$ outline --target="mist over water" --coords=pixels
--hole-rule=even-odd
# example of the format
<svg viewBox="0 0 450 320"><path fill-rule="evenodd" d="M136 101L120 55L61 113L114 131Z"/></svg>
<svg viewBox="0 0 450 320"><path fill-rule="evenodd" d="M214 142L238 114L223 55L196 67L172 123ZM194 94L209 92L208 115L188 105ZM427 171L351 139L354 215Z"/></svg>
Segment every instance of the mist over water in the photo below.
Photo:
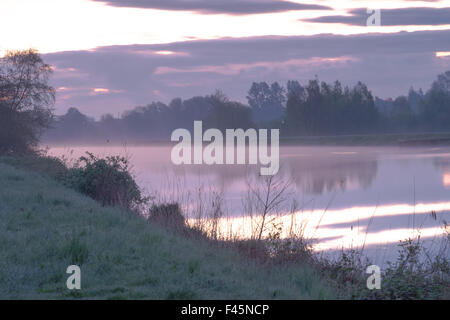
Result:
<svg viewBox="0 0 450 320"><path fill-rule="evenodd" d="M446 221L450 223L450 147L322 147L280 146L280 170L276 178L292 182L289 190L298 203L298 208L294 214L296 221L301 221L307 236L317 239L316 249L329 253L344 247L365 247L365 251L375 262L380 263L395 256L398 242L419 233L429 247L439 246L433 239L443 233L442 225ZM226 217L218 226L244 237L249 236L249 223L244 204L248 189L248 183L258 183L259 165L173 165L170 159L171 145L126 146L104 146L49 147L49 154L75 159L88 151L100 156L121 154L129 156L138 184L151 194L169 201L180 201L187 214L194 214L200 197L206 198L219 194L223 197L223 210ZM282 223L288 224L294 217L289 211L290 203L286 203L285 209L280 211Z"/></svg>

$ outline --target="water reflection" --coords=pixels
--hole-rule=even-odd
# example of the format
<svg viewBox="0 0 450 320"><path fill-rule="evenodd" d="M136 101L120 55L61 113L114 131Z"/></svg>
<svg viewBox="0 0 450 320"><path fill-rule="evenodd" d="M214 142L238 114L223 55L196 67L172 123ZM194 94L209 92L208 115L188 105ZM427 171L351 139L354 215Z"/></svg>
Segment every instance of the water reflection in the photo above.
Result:
<svg viewBox="0 0 450 320"><path fill-rule="evenodd" d="M297 186L297 190L308 194L319 195L325 192L343 192L349 189L366 189L370 187L377 174L378 165L377 154L370 154L358 152L332 151L333 149L326 148L319 154L313 150L308 150L303 154L288 153L281 155L281 163L287 166L288 170L288 174L293 180Z"/></svg>
<svg viewBox="0 0 450 320"><path fill-rule="evenodd" d="M331 148L303 147L300 152L296 147L282 147L280 151L280 169L279 174L285 178L294 181L298 192L314 195L319 195L325 192L343 192L349 189L369 189L377 175L378 163L378 154L369 151L365 148L354 151L344 151L349 148L335 147ZM142 162L141 164L152 169L156 172L169 171L177 178L186 177L200 177L214 180L221 185L229 185L240 182L249 175L255 176L259 175L259 165L187 165L175 166L170 163L170 148L159 146L153 148L151 156L152 161L146 165ZM136 148L133 153L136 160L145 158L145 150L140 150Z"/></svg>
<svg viewBox="0 0 450 320"><path fill-rule="evenodd" d="M443 185L447 188L450 188L450 155L446 155L442 157L438 157L433 160L434 165L439 169L442 170L443 178L442 176L442 181Z"/></svg>
<svg viewBox="0 0 450 320"><path fill-rule="evenodd" d="M355 207L336 210L304 210L298 211L293 214L268 216L267 220L282 229L281 238L290 237L292 232L296 234L301 234L315 243L314 247L316 251L326 251L337 250L341 248L350 248L371 250L376 249L378 255L373 257L381 264L387 259L392 261L396 256L397 245L399 241L419 236L430 249L430 244L437 245L434 240L439 241L441 236L446 235L448 231L445 227L446 221L450 221L450 202L443 202L439 203L421 203L414 205L403 204L368 207ZM224 237L233 237L246 239L254 237L255 233L254 226L258 224L255 217L241 216L242 217L223 218L219 220L218 225L220 231ZM267 236L271 229L267 229L264 236ZM446 252L450 257L450 252Z"/></svg>
<svg viewBox="0 0 450 320"><path fill-rule="evenodd" d="M280 149L280 178L290 179L297 199L302 209L292 215L283 215L280 220L289 225L294 219L297 225L304 227L307 235L318 240L317 250L329 250L347 246L385 246L390 248L401 240L420 231L422 238L442 234L442 223L450 220L450 147L441 148L317 147L282 147ZM72 157L78 157L88 150L98 155L129 154L138 183L149 191L154 191L179 201L183 201L187 211L198 212L198 198L204 199L219 194L223 197L223 207L228 216L221 221L223 232L234 233L243 237L249 237L252 224L245 212L242 201L248 190L247 182L248 178L257 179L260 166L224 165L215 166L199 165L174 166L170 160L171 147L159 145L134 147L74 147ZM57 155L68 154L68 148L51 148L50 153ZM430 218L431 212L436 212L438 220Z"/></svg>

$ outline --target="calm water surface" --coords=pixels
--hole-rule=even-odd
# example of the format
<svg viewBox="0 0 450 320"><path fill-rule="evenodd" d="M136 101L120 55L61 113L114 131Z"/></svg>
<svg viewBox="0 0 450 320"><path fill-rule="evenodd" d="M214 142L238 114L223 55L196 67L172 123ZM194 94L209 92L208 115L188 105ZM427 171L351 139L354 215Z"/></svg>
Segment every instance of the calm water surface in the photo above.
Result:
<svg viewBox="0 0 450 320"><path fill-rule="evenodd" d="M317 239L316 249L328 252L345 247L360 247L364 245L366 253L377 263L393 258L399 241L419 233L431 249L440 245L436 238L444 233L443 224L450 219L450 147L401 148L397 147L314 147L282 146L280 150L280 171L275 178L291 182L289 190L290 196L295 198L298 205L295 214L290 213L291 202L279 207L278 214L285 214L277 222L302 228L308 237ZM249 182L254 189L264 182L257 176L260 166L230 165L186 165L176 166L171 163L170 156L171 146L154 145L118 147L109 146L63 147L50 147L50 154L75 158L88 151L100 156L121 154L129 156L139 184L148 192L159 197L181 203L187 215L194 219L199 210L209 215L208 205L221 198L221 208L227 218L220 220L219 226L223 232L245 237L250 235L252 226L245 205ZM199 209L200 201L204 205Z"/></svg>

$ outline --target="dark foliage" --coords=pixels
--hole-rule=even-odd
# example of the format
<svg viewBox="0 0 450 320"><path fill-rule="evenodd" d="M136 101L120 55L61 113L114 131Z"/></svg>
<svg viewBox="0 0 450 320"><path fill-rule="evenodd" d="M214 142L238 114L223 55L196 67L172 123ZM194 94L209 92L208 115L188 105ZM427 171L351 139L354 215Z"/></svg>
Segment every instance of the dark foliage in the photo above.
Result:
<svg viewBox="0 0 450 320"><path fill-rule="evenodd" d="M228 100L222 93L218 92L213 95L202 97L194 97L187 100L175 99L168 105L158 102L154 102L148 105L124 112L120 118L115 118L110 115L105 115L98 121L89 118L72 107L67 113L56 120L54 124L54 129L48 131L45 136L45 140L53 142L73 142L104 143L108 141L118 143L131 141L141 143L150 142L156 140L169 140L173 130L180 128L185 128L192 131L194 120L202 120L204 130L211 128L217 128L225 130L227 128L248 128L253 127L250 108L240 103Z"/></svg>
<svg viewBox="0 0 450 320"><path fill-rule="evenodd" d="M43 130L49 127L53 118L53 106L55 99L55 90L47 83L52 70L49 65L44 63L39 54L33 49L22 51L9 51L4 57L0 59L0 154L24 154L33 151Z"/></svg>
<svg viewBox="0 0 450 320"><path fill-rule="evenodd" d="M366 86L360 82L354 88L342 87L338 80L334 84L320 83L317 79L310 81L308 85L304 88L296 82L292 82L288 83L288 97L286 111L286 131L291 135L321 135L344 134L367 133L373 132L377 128L379 119L379 113L375 106L373 96Z"/></svg>
<svg viewBox="0 0 450 320"><path fill-rule="evenodd" d="M148 218L149 222L156 223L166 228L171 229L175 231L182 231L186 226L184 217L177 203L170 203L166 204L154 205L150 208Z"/></svg>
<svg viewBox="0 0 450 320"><path fill-rule="evenodd" d="M129 169L129 164L126 158L118 156L109 156L103 159L98 158L91 153L87 152L87 157L81 157L74 167L69 169L68 172L64 178L64 182L76 190L98 201L103 205L116 206L131 210L144 203L146 200L142 195L140 189L131 175Z"/></svg>
<svg viewBox="0 0 450 320"><path fill-rule="evenodd" d="M249 106L230 100L219 91L212 95L182 100L178 98L174 99L167 105L161 102L157 102L125 112L122 116L116 118L109 114L105 115L97 122L73 108L54 122L55 129L47 132L46 139L52 142L78 142L101 143L110 142L119 143L131 141L141 143L157 140L168 141L173 130L181 127L192 131L194 121L199 120L203 121L203 129L217 128L223 131L228 128L238 128L247 129L253 127L281 129L282 136L318 136L403 133L450 131L450 71L440 75L427 92L417 91L411 88L407 96L400 96L394 99L382 99L374 97L366 85L360 82L352 87L344 86L338 81L331 83L321 82L317 79L311 80L304 86L297 81L288 81L285 89L276 82L270 85L265 82L253 83L247 96Z"/></svg>

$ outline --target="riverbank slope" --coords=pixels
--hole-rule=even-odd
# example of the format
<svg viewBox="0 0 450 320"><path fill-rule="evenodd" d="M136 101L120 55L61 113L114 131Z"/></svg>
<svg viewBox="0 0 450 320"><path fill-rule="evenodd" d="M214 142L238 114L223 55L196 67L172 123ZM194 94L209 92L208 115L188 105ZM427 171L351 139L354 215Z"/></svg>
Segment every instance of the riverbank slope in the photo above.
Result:
<svg viewBox="0 0 450 320"><path fill-rule="evenodd" d="M316 273L307 267L265 267L241 257L226 248L218 250L199 240L184 238L149 223L139 216L111 207L103 207L93 200L63 186L45 175L11 166L0 161L0 265L0 299L86 298L91 299L270 299L274 298L295 299L317 299L336 298L332 291ZM72 264L79 265L81 269L81 290L67 290L66 281L69 276L66 272L67 267Z"/></svg>

